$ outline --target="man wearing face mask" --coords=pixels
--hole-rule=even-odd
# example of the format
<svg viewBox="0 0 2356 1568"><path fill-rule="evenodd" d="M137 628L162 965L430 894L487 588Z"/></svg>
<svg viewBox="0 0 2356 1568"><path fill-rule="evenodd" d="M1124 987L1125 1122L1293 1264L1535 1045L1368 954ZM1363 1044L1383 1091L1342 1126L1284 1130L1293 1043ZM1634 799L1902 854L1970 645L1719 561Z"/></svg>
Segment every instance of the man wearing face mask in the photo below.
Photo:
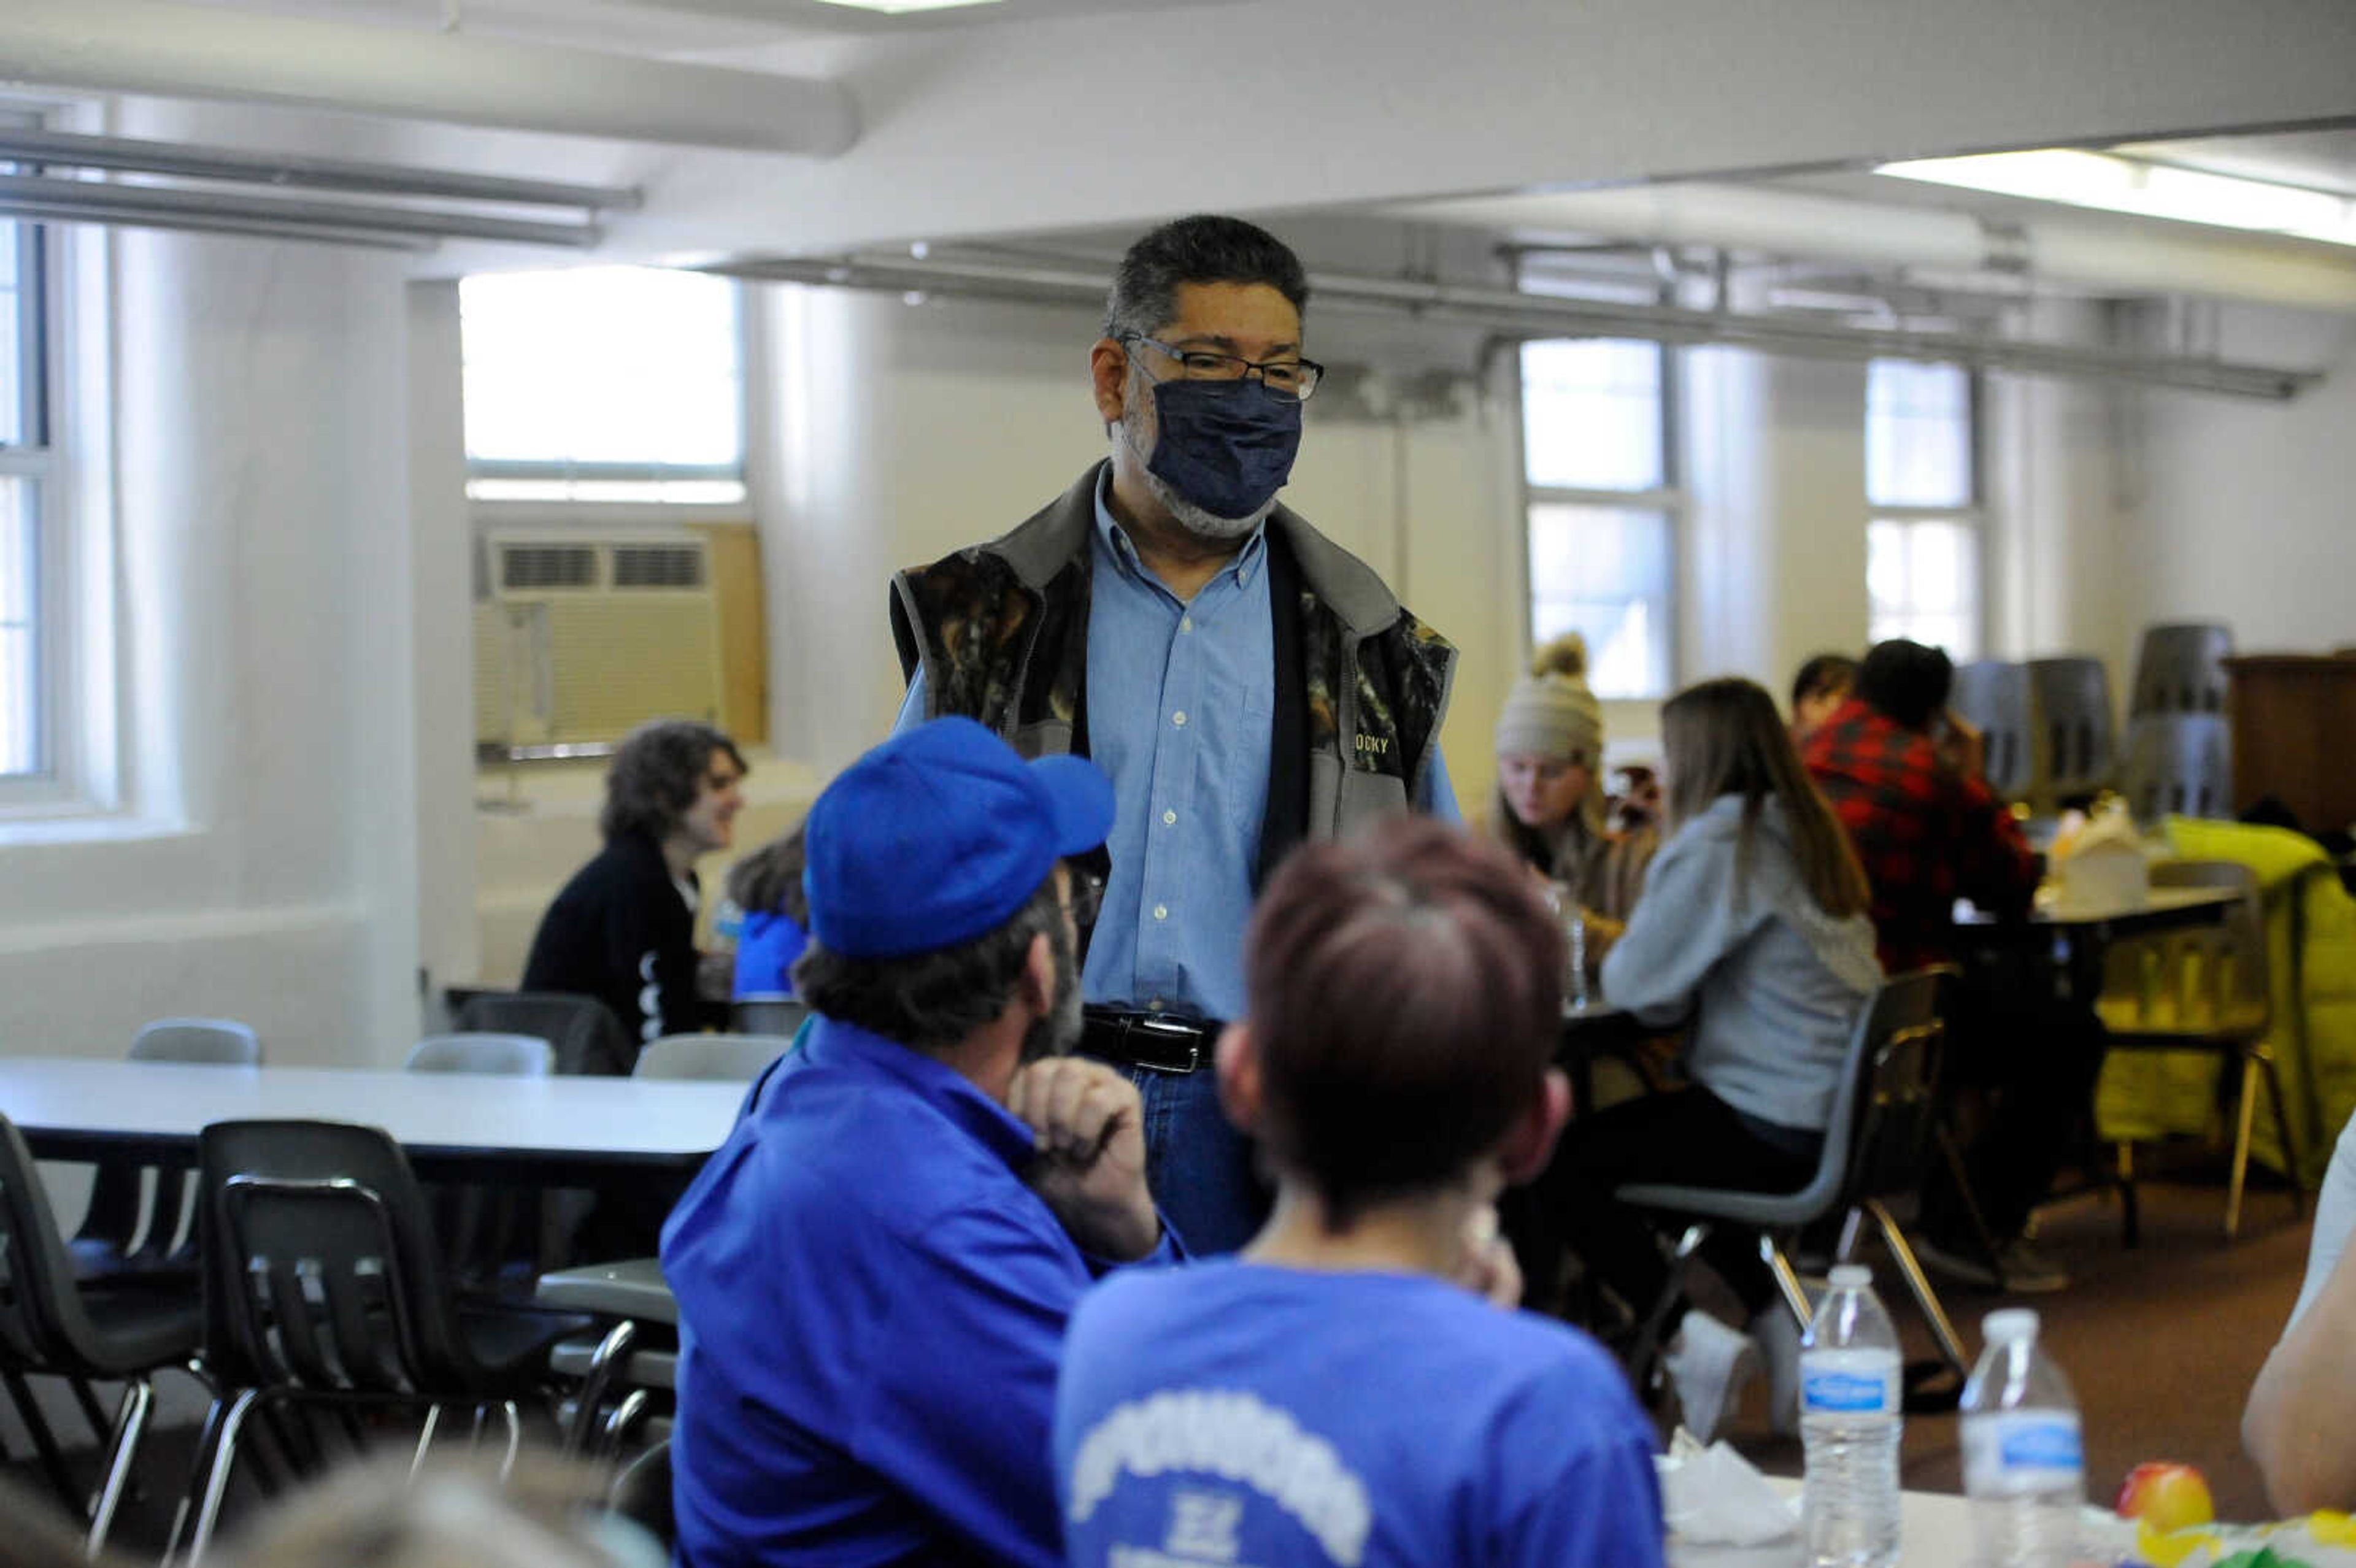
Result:
<svg viewBox="0 0 2356 1568"><path fill-rule="evenodd" d="M1058 499L1006 535L895 578L891 619L908 686L900 728L948 713L976 718L1030 756L1073 751L1091 757L1113 780L1117 803L1102 912L1086 953L1084 1052L1127 1068L1144 1096L1151 1186L1162 1212L1195 1255L1237 1249L1267 1211L1247 1141L1223 1117L1209 1066L1218 1028L1244 1007L1242 934L1255 892L1289 848L1400 808L1460 819L1438 745L1456 657L1453 647L1404 610L1376 573L1274 500L1293 466L1303 408L1323 370L1302 353L1303 269L1290 249L1254 224L1201 215L1163 225L1135 243L1119 262L1090 362L1096 406L1108 433L1110 453Z"/></svg>

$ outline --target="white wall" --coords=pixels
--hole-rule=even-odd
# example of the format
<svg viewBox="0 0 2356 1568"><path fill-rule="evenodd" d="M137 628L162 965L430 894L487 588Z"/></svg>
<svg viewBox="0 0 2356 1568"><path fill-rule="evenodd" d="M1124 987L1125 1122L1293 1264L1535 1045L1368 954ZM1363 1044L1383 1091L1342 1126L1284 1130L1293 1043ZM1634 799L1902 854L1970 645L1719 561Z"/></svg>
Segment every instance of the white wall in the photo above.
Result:
<svg viewBox="0 0 2356 1568"><path fill-rule="evenodd" d="M381 1058L409 1029L416 942L409 573L406 563L403 267L370 253L247 240L124 232L113 240L115 510L112 520L119 552L129 817L96 841L0 842L0 1050L116 1056L143 1020L168 1013L220 1013L251 1020L281 1061ZM129 105L115 128L128 134L204 136L223 115Z"/></svg>
<svg viewBox="0 0 2356 1568"><path fill-rule="evenodd" d="M2230 624L2244 651L2323 652L2356 641L2356 603L2348 587L2356 563L2356 320L2229 307L2219 323L2215 344L2223 357L2323 367L2327 380L2286 404L2245 403L2169 393L2144 393L2141 402L2143 484L2125 553L2137 564L2126 610L2129 627L2163 620L2217 619Z"/></svg>

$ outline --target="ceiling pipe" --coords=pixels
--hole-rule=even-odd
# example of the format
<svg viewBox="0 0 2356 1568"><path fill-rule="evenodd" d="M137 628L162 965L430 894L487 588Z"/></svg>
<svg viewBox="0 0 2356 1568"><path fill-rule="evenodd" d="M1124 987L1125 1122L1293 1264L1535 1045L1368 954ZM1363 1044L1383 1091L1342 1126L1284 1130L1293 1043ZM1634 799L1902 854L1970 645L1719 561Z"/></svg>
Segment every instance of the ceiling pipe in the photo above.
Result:
<svg viewBox="0 0 2356 1568"><path fill-rule="evenodd" d="M855 108L848 91L833 81L648 59L475 36L377 27L153 0L7 0L0 5L0 80L121 92L265 102L477 126L830 157L850 149L859 135Z"/></svg>
<svg viewBox="0 0 2356 1568"><path fill-rule="evenodd" d="M364 194L432 197L506 204L569 207L591 210L637 210L643 202L638 187L587 185L456 174L405 166L31 129L0 126L0 159L35 165Z"/></svg>
<svg viewBox="0 0 2356 1568"><path fill-rule="evenodd" d="M2189 294L2356 314L2356 255L2345 261L2322 253L2323 247L2152 221L2100 222L2037 216L2010 223L1932 208L1867 202L1772 188L1681 182L1572 192L1456 198L1390 207L1389 215L1419 221L1512 231L1517 238L1606 236L1631 243L1727 247L1787 257L1869 265L2006 272L2109 293Z"/></svg>
<svg viewBox="0 0 2356 1568"><path fill-rule="evenodd" d="M1681 344L1723 344L1799 357L1848 359L1894 357L2028 374L2113 381L2280 400L2323 379L2318 372L2180 357L2160 357L1958 334L1848 327L1739 313L1580 300L1493 288L1312 272L1308 281L1317 307L1404 315L1468 325L1509 337L1623 336ZM704 270L755 281L787 282L896 293L929 293L1023 303L1102 307L1110 275L1078 268L883 256L783 258L726 262Z"/></svg>
<svg viewBox="0 0 2356 1568"><path fill-rule="evenodd" d="M515 243L590 248L601 236L595 225L558 224L392 206L313 200L290 200L210 191L190 191L46 176L0 175L0 212L70 220L139 225L143 219L204 219L212 229L224 225L258 225L281 235L309 231L323 239L364 234L432 241L445 238L467 238ZM197 227L186 221L161 221L153 227Z"/></svg>

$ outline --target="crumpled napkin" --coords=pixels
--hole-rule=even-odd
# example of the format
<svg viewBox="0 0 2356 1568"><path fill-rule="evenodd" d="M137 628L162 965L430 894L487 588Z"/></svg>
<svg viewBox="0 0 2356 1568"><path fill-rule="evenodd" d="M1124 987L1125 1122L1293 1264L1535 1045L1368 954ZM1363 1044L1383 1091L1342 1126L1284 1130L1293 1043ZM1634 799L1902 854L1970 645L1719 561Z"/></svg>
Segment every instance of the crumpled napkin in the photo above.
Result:
<svg viewBox="0 0 2356 1568"><path fill-rule="evenodd" d="M1655 1458L1666 1527L1683 1542L1751 1546L1792 1536L1799 1525L1796 1500L1781 1495L1761 1473L1723 1440L1706 1448L1682 1426L1673 1435L1667 1453Z"/></svg>

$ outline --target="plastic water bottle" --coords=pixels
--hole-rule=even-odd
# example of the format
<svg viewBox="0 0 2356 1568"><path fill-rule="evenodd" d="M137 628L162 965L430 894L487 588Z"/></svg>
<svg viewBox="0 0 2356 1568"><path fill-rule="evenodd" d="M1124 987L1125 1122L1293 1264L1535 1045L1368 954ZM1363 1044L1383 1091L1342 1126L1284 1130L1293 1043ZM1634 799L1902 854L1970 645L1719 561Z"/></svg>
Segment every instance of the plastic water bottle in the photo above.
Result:
<svg viewBox="0 0 2356 1568"><path fill-rule="evenodd" d="M1845 1264L1831 1270L1828 1291L1818 1306L1800 1349L1801 1425L1805 1453L1803 1489L1803 1522L1807 1563L1814 1568L1886 1568L1896 1562L1900 1544L1899 1455L1901 1428L1901 1366L1896 1331L1872 1288L1869 1269Z"/></svg>
<svg viewBox="0 0 2356 1568"><path fill-rule="evenodd" d="M1965 1490L1972 1500L1976 1563L1982 1568L2062 1568L2077 1555L2079 1514L2083 1499L2081 1419L2073 1392L2062 1372L2038 1346L2039 1318L2033 1310L2009 1309L1990 1313L1984 1321L1985 1349L1964 1392L1961 1407Z"/></svg>

